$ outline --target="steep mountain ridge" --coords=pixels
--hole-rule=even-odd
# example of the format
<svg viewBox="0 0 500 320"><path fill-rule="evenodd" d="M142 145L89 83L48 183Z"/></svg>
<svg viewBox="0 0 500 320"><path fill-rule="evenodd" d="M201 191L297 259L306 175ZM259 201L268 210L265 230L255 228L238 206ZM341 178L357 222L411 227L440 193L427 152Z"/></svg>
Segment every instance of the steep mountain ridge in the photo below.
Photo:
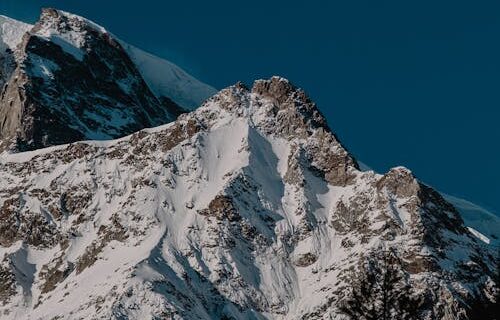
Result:
<svg viewBox="0 0 500 320"><path fill-rule="evenodd" d="M5 16L0 16L0 88L2 88L15 68L15 59L14 52L22 40L22 37L32 26L28 24L17 21Z"/></svg>
<svg viewBox="0 0 500 320"><path fill-rule="evenodd" d="M444 199L455 207L460 214L466 227L469 228L472 233L482 241L493 246L499 246L500 224L500 218L493 213L467 200L441 193ZM359 161L361 171L374 171L371 167Z"/></svg>
<svg viewBox="0 0 500 320"><path fill-rule="evenodd" d="M477 205L466 200L448 195L443 195L446 200L452 204L460 213L465 222L467 227L471 229L471 232L486 243L496 246L500 246L500 218L496 215Z"/></svg>
<svg viewBox="0 0 500 320"><path fill-rule="evenodd" d="M147 127L152 127L172 121L186 109L194 107L216 91L197 81L172 64L149 56L145 67L135 62L143 62L145 53L128 45L124 48L124 43L98 25L84 18L54 9L44 9L39 20L23 37L18 45L14 67L8 72L0 101L0 149L31 150L43 147L89 139L97 140L117 138ZM151 69L159 65L158 71L165 74L165 80L157 84L159 76L151 77ZM193 88L199 92L189 100L184 98ZM158 85L162 90L152 91L153 85ZM168 72L173 72L179 77L171 78Z"/></svg>
<svg viewBox="0 0 500 320"><path fill-rule="evenodd" d="M357 162L339 142L314 104L302 90L296 88L283 78L274 77L268 80L258 80L250 90L240 83L221 91L196 110L167 125L141 131L119 140L103 142L83 142L24 153L4 155L0 158L0 250L1 264L0 311L5 319L152 319L156 318L179 319L347 319L341 307L358 287L365 260L369 261L389 248L399 256L405 285L411 285L418 319L471 319L471 305L480 300L485 308L493 303L496 290L494 248L477 239L465 226L458 212L438 193L418 181L407 168L397 167L384 175L360 171Z"/></svg>
<svg viewBox="0 0 500 320"><path fill-rule="evenodd" d="M217 92L215 89L197 80L169 61L161 59L155 56L122 41L119 41L135 64L151 90L160 100L167 99L172 100L186 110L192 110L200 106L203 101Z"/></svg>

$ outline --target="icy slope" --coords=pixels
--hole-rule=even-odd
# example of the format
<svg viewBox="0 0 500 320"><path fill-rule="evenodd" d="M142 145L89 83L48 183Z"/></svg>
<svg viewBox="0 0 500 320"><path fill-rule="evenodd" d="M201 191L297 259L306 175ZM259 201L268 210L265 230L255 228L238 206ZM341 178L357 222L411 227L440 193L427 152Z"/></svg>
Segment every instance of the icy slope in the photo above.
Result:
<svg viewBox="0 0 500 320"><path fill-rule="evenodd" d="M448 195L444 195L444 198L449 202L454 205L456 209L460 212L466 226L471 228L478 232L475 235L479 236L482 240L489 244L496 246L500 246L500 218L494 214L479 206L466 200Z"/></svg>
<svg viewBox="0 0 500 320"><path fill-rule="evenodd" d="M476 238L465 226L457 211L435 191L419 183L407 169L398 167L384 175L359 171L355 161L330 131L323 117L305 94L281 77L257 81L251 90L239 84L219 92L194 112L182 116L173 123L109 142L87 142L4 156L0 160L0 258L0 311L4 319L224 319L345 319L339 307L357 285L365 261L390 248L401 258L405 282L419 289L411 294L426 302L418 306L419 319L455 319L453 315L470 313L469 305L478 299L492 299L494 260L492 249Z"/></svg>
<svg viewBox="0 0 500 320"><path fill-rule="evenodd" d="M126 43L121 42L123 46L141 73L151 90L159 97L168 97L179 105L188 110L192 110L200 106L203 101L217 92L214 88L203 83L191 76L174 64L166 60L157 57Z"/></svg>

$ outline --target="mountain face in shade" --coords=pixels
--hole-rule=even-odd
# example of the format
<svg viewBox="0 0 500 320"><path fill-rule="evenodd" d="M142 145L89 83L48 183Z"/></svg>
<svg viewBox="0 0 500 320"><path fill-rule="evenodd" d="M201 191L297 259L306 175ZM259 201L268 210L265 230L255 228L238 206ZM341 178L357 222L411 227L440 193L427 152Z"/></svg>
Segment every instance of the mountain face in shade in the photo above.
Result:
<svg viewBox="0 0 500 320"><path fill-rule="evenodd" d="M201 107L169 124L140 131L117 140L102 142L82 142L23 153L1 155L0 163L0 313L4 319L350 319L384 311L389 319L478 319L478 311L492 310L498 291L496 247L489 245L468 229L458 211L437 192L418 181L407 168L397 167L382 175L359 169L359 165L333 134L322 115L305 93L281 77L256 81L250 89L239 83L221 91L206 101Z"/></svg>
<svg viewBox="0 0 500 320"><path fill-rule="evenodd" d="M101 27L81 17L53 9L44 9L39 21L32 27L6 18L2 24L3 54L2 79L3 87L0 99L0 150L7 149L21 151L84 140L101 140L121 137L144 128L156 126L175 120L179 114L198 105L215 92L212 88L197 81L172 64L147 54L121 41Z"/></svg>

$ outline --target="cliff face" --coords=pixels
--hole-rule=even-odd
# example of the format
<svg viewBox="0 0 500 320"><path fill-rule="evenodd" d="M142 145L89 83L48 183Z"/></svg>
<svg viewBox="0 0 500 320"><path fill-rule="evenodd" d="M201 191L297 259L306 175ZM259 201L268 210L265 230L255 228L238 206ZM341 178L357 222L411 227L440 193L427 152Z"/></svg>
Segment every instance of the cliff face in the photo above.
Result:
<svg viewBox="0 0 500 320"><path fill-rule="evenodd" d="M15 67L15 63L14 52L21 41L23 35L33 26L0 15L0 88L2 88L12 73Z"/></svg>
<svg viewBox="0 0 500 320"><path fill-rule="evenodd" d="M170 97L157 90L153 93L150 88L154 84L136 63L143 53L136 48L132 57L130 46L121 42L101 27L81 17L52 9L44 9L39 21L26 33L16 48L15 59L9 59L11 69L5 68L5 83L0 100L0 138L2 142L0 149L11 149L21 151L84 140L101 140L121 137L144 128L151 127L170 122L192 105L180 105L173 100L174 98L183 103L179 98L179 89L174 81L170 83L171 89L177 95ZM211 88L204 86L205 92L197 95L200 103L211 94ZM183 85L188 74L183 74L184 78L180 77L178 81Z"/></svg>
<svg viewBox="0 0 500 320"><path fill-rule="evenodd" d="M314 104L303 91L281 78L275 77L268 80L258 80L250 89L240 84L222 90L196 110L167 125L142 131L115 141L78 143L25 153L5 155L0 160L0 274L0 311L5 319L23 318L142 319L350 319L345 307L354 312L379 303L385 291L393 303L387 311L392 319L473 319L472 306L479 301L483 308L494 306L496 287L494 249L471 233L455 208L434 191L417 180L408 169L397 167L383 175L360 171L356 161L337 139ZM387 261L391 261L391 277L387 272ZM357 299L358 292L365 292L363 300Z"/></svg>

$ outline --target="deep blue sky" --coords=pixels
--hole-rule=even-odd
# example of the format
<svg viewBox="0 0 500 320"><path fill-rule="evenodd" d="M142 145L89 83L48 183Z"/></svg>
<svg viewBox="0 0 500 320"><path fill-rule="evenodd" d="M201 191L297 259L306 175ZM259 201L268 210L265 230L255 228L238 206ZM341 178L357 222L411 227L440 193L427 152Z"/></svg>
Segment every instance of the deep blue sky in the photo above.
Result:
<svg viewBox="0 0 500 320"><path fill-rule="evenodd" d="M126 41L173 61L200 79L220 89L241 80L249 84L255 79L268 77L275 74L285 76L308 92L326 115L332 128L356 157L382 173L396 165L406 165L422 180L447 193L468 199L499 214L500 208L500 6L499 0L483 1L442 0L438 1L260 1L166 1L150 0L132 1L98 0L74 1L0 0L0 14L34 22L41 6L52 6L85 16L101 24Z"/></svg>

